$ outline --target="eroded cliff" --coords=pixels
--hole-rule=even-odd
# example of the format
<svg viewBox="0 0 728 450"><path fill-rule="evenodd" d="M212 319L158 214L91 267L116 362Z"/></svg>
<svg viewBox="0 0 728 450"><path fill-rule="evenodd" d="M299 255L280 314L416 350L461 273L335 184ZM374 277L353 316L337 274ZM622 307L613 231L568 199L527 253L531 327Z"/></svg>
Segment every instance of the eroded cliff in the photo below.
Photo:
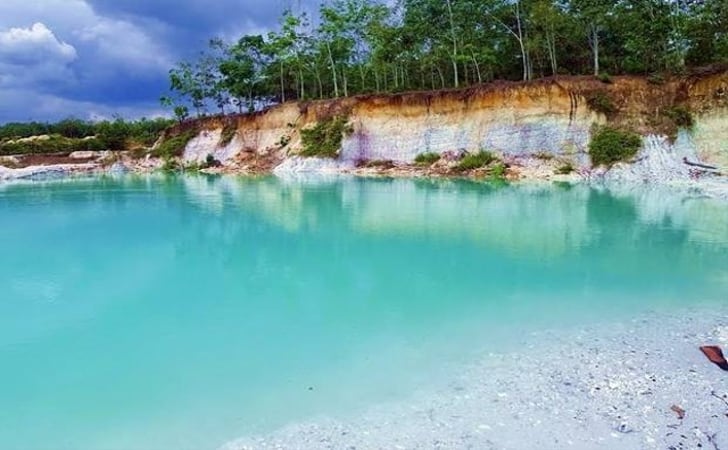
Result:
<svg viewBox="0 0 728 450"><path fill-rule="evenodd" d="M196 136L187 143L182 156L188 162L203 161L211 155L232 171L266 171L282 164L292 170L351 168L368 161L390 161L393 165L411 163L419 153L493 151L511 166L529 160L568 162L579 171L591 171L589 144L595 124L609 124L638 131L644 138L643 148L635 161L646 161L651 170L673 165L689 175L690 168L680 166L685 158L721 167L728 167L728 72L724 70L706 70L701 73L665 80L655 78L617 77L606 83L591 77L559 77L527 83L496 83L468 89L356 97L279 105L255 114L208 118L184 124L168 131L168 137L194 128ZM342 139L337 158L331 161L311 163L297 157L303 150L302 131L334 117L346 117L350 131ZM683 124L669 113L676 108L689 112L692 128L678 131Z"/></svg>

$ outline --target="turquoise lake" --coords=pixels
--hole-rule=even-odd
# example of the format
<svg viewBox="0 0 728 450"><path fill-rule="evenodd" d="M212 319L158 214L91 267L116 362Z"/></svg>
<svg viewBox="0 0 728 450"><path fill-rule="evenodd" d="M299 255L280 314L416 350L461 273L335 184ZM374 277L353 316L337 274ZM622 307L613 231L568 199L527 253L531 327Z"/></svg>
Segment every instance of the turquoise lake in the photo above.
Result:
<svg viewBox="0 0 728 450"><path fill-rule="evenodd" d="M646 311L685 309L728 302L728 203L659 189L610 190L580 185L496 185L466 181L389 180L352 178L284 181L273 178L131 176L0 185L0 450L214 449L241 436L269 432L287 424L320 416L345 416L382 402L405 401L414 391L432 389L480 353L513 349L524 335L538 330L631 319Z"/></svg>

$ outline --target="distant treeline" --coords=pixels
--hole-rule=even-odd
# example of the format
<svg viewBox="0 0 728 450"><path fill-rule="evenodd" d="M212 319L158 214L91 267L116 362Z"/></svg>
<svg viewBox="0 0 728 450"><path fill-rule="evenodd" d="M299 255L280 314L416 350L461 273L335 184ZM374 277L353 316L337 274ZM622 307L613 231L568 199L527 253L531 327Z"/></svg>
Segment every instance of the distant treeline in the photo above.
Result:
<svg viewBox="0 0 728 450"><path fill-rule="evenodd" d="M279 29L264 35L246 35L231 43L215 38L197 60L180 63L170 71L171 94L162 98L163 104L173 108L179 120L186 118L191 110L201 116L211 110L222 112L232 107L243 111L286 100L337 97L358 94L461 87L497 79L524 80L559 74L592 74L608 79L608 75L680 73L687 68L728 61L728 2L724 0L396 0L325 0L314 23L303 13L287 11L281 16Z"/></svg>
<svg viewBox="0 0 728 450"><path fill-rule="evenodd" d="M0 154L15 154L45 152L83 150L124 150L131 146L149 146L153 144L162 132L174 122L166 118L148 119L144 118L136 121L127 121L120 119L95 122L70 118L54 123L37 122L19 123L8 123L0 126ZM52 139L32 141L17 141L20 139L48 134Z"/></svg>

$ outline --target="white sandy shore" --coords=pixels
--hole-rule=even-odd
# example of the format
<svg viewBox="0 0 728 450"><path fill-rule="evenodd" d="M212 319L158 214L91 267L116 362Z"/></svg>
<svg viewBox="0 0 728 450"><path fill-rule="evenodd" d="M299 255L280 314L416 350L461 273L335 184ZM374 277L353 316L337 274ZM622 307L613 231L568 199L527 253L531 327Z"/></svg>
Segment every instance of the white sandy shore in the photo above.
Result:
<svg viewBox="0 0 728 450"><path fill-rule="evenodd" d="M380 405L357 417L342 419L318 418L306 423L292 424L269 435L243 438L225 445L224 449L479 449L713 449L728 448L728 374L707 361L697 347L708 343L728 345L728 305L720 310L706 310L672 315L654 314L623 324L614 324L564 332L545 332L526 336L519 352L483 355L480 361L459 370L447 387L435 392L420 392L404 403ZM687 413L683 420L670 408L680 406Z"/></svg>
<svg viewBox="0 0 728 450"><path fill-rule="evenodd" d="M0 166L0 181L56 177L82 172L89 172L99 168L99 164L89 163L82 164L61 164L53 165L31 166L16 169L8 168Z"/></svg>

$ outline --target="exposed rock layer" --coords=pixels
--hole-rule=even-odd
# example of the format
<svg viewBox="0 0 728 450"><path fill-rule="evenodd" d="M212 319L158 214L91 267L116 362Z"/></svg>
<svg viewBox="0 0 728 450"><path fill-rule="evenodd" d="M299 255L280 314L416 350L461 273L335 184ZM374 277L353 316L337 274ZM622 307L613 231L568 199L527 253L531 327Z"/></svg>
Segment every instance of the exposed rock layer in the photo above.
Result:
<svg viewBox="0 0 728 450"><path fill-rule="evenodd" d="M671 160L664 163L670 173L685 155L722 167L728 166L728 71L713 71L707 73L660 82L638 77L617 77L608 84L589 77L550 78L529 83L495 83L470 89L366 96L300 103L286 103L256 114L209 118L184 124L168 132L174 134L195 126L201 131L185 148L184 160L201 162L211 155L233 169L243 167L250 158L269 158L273 166L302 151L301 131L323 120L339 115L346 115L353 130L343 140L339 158L340 167L348 167L360 161L384 160L410 164L418 154L426 152L440 153L456 150L476 151L483 149L496 152L507 161L536 156L543 160L554 158L583 170L590 169L588 147L593 124L610 123L635 129L647 137L643 152L658 148ZM664 113L676 105L694 112L695 126L689 135L683 133L674 146L665 136L678 130ZM608 117L589 106L595 95L606 96L616 109ZM234 132L232 140L224 142L225 129ZM649 170L659 171L652 159ZM301 164L287 164L300 169Z"/></svg>

